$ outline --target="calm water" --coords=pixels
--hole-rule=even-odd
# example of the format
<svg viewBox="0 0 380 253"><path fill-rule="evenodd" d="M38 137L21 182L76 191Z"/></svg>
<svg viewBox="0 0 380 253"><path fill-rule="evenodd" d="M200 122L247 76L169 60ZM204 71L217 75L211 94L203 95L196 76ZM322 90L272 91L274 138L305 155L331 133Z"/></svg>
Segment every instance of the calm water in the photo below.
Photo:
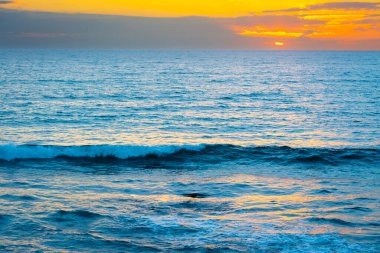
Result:
<svg viewBox="0 0 380 253"><path fill-rule="evenodd" d="M122 51L0 50L0 252L291 252L380 252L380 52L318 52Z"/></svg>

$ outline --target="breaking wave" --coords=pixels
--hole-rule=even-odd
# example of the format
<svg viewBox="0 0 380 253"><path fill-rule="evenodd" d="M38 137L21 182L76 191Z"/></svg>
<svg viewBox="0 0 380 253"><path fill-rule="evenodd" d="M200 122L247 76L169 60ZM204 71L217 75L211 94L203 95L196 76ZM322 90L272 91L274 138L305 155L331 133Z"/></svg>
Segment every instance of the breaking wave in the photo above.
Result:
<svg viewBox="0 0 380 253"><path fill-rule="evenodd" d="M33 159L75 158L120 159L126 159L152 157L158 157L163 159L178 158L185 158L197 156L200 159L204 157L211 162L222 160L237 160L241 159L274 162L284 164L310 164L337 165L342 163L369 162L380 162L380 149L376 148L342 148L338 149L326 148L293 148L285 146L252 146L246 147L223 144L211 145L206 144L192 145L168 145L150 146L128 145L99 145L77 146L25 145L20 145L9 144L5 145L0 145L0 160L10 161L14 160Z"/></svg>
<svg viewBox="0 0 380 253"><path fill-rule="evenodd" d="M112 158L125 159L137 157L142 157L150 155L163 156L175 153L182 150L198 151L204 148L204 145L182 145L145 146L129 145L122 146L112 145L98 145L76 146L56 146L34 145L18 145L9 144L0 146L0 159L9 161L19 159L51 159L59 157L76 158Z"/></svg>

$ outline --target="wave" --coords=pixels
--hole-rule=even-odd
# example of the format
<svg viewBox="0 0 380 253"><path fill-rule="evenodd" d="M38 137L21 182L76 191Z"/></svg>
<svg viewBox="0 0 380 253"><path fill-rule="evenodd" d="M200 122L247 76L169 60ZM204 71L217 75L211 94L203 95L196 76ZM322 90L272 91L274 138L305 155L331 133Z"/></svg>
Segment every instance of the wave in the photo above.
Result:
<svg viewBox="0 0 380 253"><path fill-rule="evenodd" d="M380 162L380 149L376 148L293 148L285 146L251 146L245 147L226 144L218 144L212 145L208 144L190 145L166 145L150 146L128 145L98 145L76 146L21 145L8 144L6 145L0 145L0 160L10 161L14 160L33 159L76 158L119 159L129 159L153 157L158 157L162 159L185 159L196 156L198 161L203 160L209 162L216 162L224 160L249 160L273 162L283 164L310 164L337 165L342 163L358 163L356 162L376 163Z"/></svg>
<svg viewBox="0 0 380 253"><path fill-rule="evenodd" d="M58 146L36 145L18 145L8 144L6 145L0 145L0 160L5 160L7 161L25 159L52 159L60 157L75 158L111 158L126 159L138 157L144 157L149 155L162 156L175 153L182 150L195 151L199 151L204 148L204 145L173 145L151 146L125 145L126 146L114 145L97 145L75 146Z"/></svg>

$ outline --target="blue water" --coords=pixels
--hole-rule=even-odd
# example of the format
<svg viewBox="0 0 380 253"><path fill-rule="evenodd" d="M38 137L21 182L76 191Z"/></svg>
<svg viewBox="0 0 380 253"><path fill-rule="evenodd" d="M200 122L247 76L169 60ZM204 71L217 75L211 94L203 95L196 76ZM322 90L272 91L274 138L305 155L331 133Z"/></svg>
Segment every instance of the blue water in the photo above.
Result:
<svg viewBox="0 0 380 253"><path fill-rule="evenodd" d="M380 52L268 52L230 51L123 51L101 50L0 50L0 252L317 252L380 252Z"/></svg>

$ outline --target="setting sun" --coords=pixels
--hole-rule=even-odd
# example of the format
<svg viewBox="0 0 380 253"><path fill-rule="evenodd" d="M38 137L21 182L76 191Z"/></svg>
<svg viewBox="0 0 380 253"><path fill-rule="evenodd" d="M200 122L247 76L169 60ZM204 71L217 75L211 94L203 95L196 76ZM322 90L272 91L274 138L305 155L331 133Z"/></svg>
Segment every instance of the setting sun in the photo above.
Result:
<svg viewBox="0 0 380 253"><path fill-rule="evenodd" d="M283 46L286 45L282 42L275 42L274 45L277 46Z"/></svg>

